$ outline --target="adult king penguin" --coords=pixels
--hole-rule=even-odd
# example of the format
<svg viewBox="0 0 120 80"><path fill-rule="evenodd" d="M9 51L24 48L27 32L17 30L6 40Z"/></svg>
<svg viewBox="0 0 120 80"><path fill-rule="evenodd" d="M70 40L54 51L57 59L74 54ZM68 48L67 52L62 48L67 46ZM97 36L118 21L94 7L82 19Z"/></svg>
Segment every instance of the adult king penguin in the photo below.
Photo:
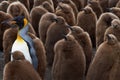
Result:
<svg viewBox="0 0 120 80"><path fill-rule="evenodd" d="M4 22L10 25L12 26L10 27L15 27L17 25L19 28L17 35L17 37L15 41L12 46L11 52L14 53L12 52L19 50L17 51L21 51L24 55L26 60L27 60L31 63L32 63L35 69L37 69L38 64L38 60L36 55L36 51L35 51L32 39L27 33L28 33L29 26L28 25L29 22L28 21L24 16L18 16L16 17L12 20L7 21L7 23L6 21ZM11 62L13 59L11 55L11 57Z"/></svg>

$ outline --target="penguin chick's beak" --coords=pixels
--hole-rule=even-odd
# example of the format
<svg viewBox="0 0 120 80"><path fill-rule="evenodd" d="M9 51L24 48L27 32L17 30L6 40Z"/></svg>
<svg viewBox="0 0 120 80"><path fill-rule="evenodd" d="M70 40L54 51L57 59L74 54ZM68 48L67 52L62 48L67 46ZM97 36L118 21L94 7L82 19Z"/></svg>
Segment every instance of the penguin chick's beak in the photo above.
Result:
<svg viewBox="0 0 120 80"><path fill-rule="evenodd" d="M66 26L72 31L73 31L73 29L70 25Z"/></svg>
<svg viewBox="0 0 120 80"><path fill-rule="evenodd" d="M53 20L52 18L52 21L57 23L58 21L58 20L54 18Z"/></svg>
<svg viewBox="0 0 120 80"><path fill-rule="evenodd" d="M107 13L108 12L112 12L112 8L106 8Z"/></svg>
<svg viewBox="0 0 120 80"><path fill-rule="evenodd" d="M111 39L110 34L105 35L107 36L108 40L110 40Z"/></svg>
<svg viewBox="0 0 120 80"><path fill-rule="evenodd" d="M116 29L118 26L119 25L112 25L112 27Z"/></svg>
<svg viewBox="0 0 120 80"><path fill-rule="evenodd" d="M66 35L62 34L63 38L67 41L67 39Z"/></svg>
<svg viewBox="0 0 120 80"><path fill-rule="evenodd" d="M12 25L17 23L15 22L17 21L10 20L12 21L8 21L8 24Z"/></svg>

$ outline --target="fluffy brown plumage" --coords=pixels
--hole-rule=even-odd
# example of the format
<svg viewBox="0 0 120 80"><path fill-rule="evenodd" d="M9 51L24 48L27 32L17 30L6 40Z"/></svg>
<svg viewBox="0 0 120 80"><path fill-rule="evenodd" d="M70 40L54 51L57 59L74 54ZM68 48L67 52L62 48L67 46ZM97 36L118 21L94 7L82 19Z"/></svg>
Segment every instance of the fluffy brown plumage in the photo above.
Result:
<svg viewBox="0 0 120 80"><path fill-rule="evenodd" d="M82 10L82 11L78 13L77 20L77 26L79 26L84 29L84 31L88 32L90 36L93 46L94 48L95 46L95 40L96 42L95 37L95 31L96 27L97 17L95 13L92 9L91 7L87 6Z"/></svg>
<svg viewBox="0 0 120 80"><path fill-rule="evenodd" d="M98 48L94 58L91 64L87 74L86 80L119 80L120 78L120 67L119 69L120 63L119 65L120 57L120 44L117 39L113 34L107 34L109 35L105 36L105 40Z"/></svg>
<svg viewBox="0 0 120 80"><path fill-rule="evenodd" d="M68 27L69 25L66 23L64 18L60 16L59 15L56 19L56 22L52 23L49 27L47 31L47 33L46 37L47 35L46 39L45 46L47 58L48 64L49 66L53 66L52 65L54 58L54 53L53 49L56 42L64 37L62 36L65 35L69 32Z"/></svg>
<svg viewBox="0 0 120 80"><path fill-rule="evenodd" d="M10 3L7 1L2 1L0 4L0 11L8 12L7 11L7 9Z"/></svg>
<svg viewBox="0 0 120 80"><path fill-rule="evenodd" d="M79 10L80 12L81 8L83 8L88 4L86 3L90 0L71 0L77 5L75 6L79 6L78 10ZM80 8L80 6L81 6L81 7Z"/></svg>
<svg viewBox="0 0 120 80"><path fill-rule="evenodd" d="M57 16L61 16L64 17L64 18L68 24L72 26L75 25L76 22L75 15L72 8L67 4L63 3L59 3L59 7L58 5L57 9L55 13Z"/></svg>
<svg viewBox="0 0 120 80"><path fill-rule="evenodd" d="M29 61L25 60L25 59L24 55L20 52L19 51L15 51L13 54L13 56L14 60L12 61L11 61L5 65L4 70L3 76L3 80L41 80L40 76L38 74L34 69L32 65Z"/></svg>
<svg viewBox="0 0 120 80"><path fill-rule="evenodd" d="M96 47L97 47L104 41L103 36L104 38L104 34L106 30L110 25L111 27L111 22L113 19L117 19L119 18L115 15L111 13L103 13L98 20L96 26Z"/></svg>
<svg viewBox="0 0 120 80"><path fill-rule="evenodd" d="M28 9L26 10L30 11L30 5L29 0L8 0L9 4L10 3L14 2L19 1L23 4L24 4L24 6Z"/></svg>
<svg viewBox="0 0 120 80"><path fill-rule="evenodd" d="M14 42L17 36L17 34L18 28L9 28L11 29L7 29L4 33L3 38L3 46L4 60L5 64L7 64L10 60L10 55L11 57L10 53L12 46L12 45Z"/></svg>
<svg viewBox="0 0 120 80"><path fill-rule="evenodd" d="M97 16L98 19L99 17L103 12L103 11L98 1L94 1L90 0L88 3L88 6L91 7L96 14Z"/></svg>
<svg viewBox="0 0 120 80"><path fill-rule="evenodd" d="M55 20L57 16L53 13L48 13L50 12L46 13L42 16L40 21L39 24L39 34L41 41L42 39L43 44L45 44L46 40L47 35L46 37L47 31L49 27Z"/></svg>
<svg viewBox="0 0 120 80"><path fill-rule="evenodd" d="M24 18L27 18L30 22L30 18L29 13L27 9L21 2L17 1L16 2L12 2L8 7L7 12L8 13L10 14L14 17L21 15L26 17Z"/></svg>
<svg viewBox="0 0 120 80"><path fill-rule="evenodd" d="M19 0L20 2L24 4L28 11L30 11L30 4L29 0Z"/></svg>
<svg viewBox="0 0 120 80"><path fill-rule="evenodd" d="M108 4L109 8L114 7L115 7L119 0L109 0Z"/></svg>
<svg viewBox="0 0 120 80"><path fill-rule="evenodd" d="M44 14L49 11L46 10L46 9L40 6L33 8L30 13L31 21L31 23L37 35L38 36L39 36L38 32L39 22L43 14Z"/></svg>
<svg viewBox="0 0 120 80"><path fill-rule="evenodd" d="M46 52L43 44L41 40L33 34L32 33L28 33L33 40L35 51L36 49L36 55L38 59L38 66L37 71L39 74L40 77L41 75L42 80L44 80L45 73L47 64L46 57L45 51Z"/></svg>
<svg viewBox="0 0 120 80"><path fill-rule="evenodd" d="M79 12L83 7L81 0L72 0L76 5L76 6Z"/></svg>
<svg viewBox="0 0 120 80"><path fill-rule="evenodd" d="M47 10L52 13L54 13L54 7L47 1L45 1L40 5Z"/></svg>
<svg viewBox="0 0 120 80"><path fill-rule="evenodd" d="M75 4L72 0L58 0L59 4L60 2L63 3L68 4L70 7L71 5L71 7L73 10L75 16L75 20L77 17L78 10Z"/></svg>
<svg viewBox="0 0 120 80"><path fill-rule="evenodd" d="M108 7L108 1L110 0L98 0L99 3L102 8L103 12L106 12Z"/></svg>
<svg viewBox="0 0 120 80"><path fill-rule="evenodd" d="M114 14L120 18L120 8L116 7L111 7L113 8L109 8L109 12L113 13Z"/></svg>
<svg viewBox="0 0 120 80"><path fill-rule="evenodd" d="M55 45L54 50L55 54L53 66L52 70L52 74L53 80L83 80L84 75L85 71L85 66L86 66L85 62L85 58L84 53L82 48L76 40L72 35L68 35L64 38L66 39L62 39L58 41Z"/></svg>
<svg viewBox="0 0 120 80"><path fill-rule="evenodd" d="M9 19L12 19L12 16L2 11L0 11L0 50L3 51L3 45L2 47L3 39L3 35L6 29L10 28L9 27L8 25L3 25L2 22Z"/></svg>
<svg viewBox="0 0 120 80"><path fill-rule="evenodd" d="M105 35L112 34L114 34L118 40L119 42L120 40L120 20L119 19L115 19L111 22L111 26L110 27L106 29Z"/></svg>
<svg viewBox="0 0 120 80"><path fill-rule="evenodd" d="M51 0L34 0L34 4L33 7L40 6L44 1L48 1L53 7L53 1Z"/></svg>
<svg viewBox="0 0 120 80"><path fill-rule="evenodd" d="M89 34L82 29L82 28L78 26L75 26L71 27L71 32L70 30L69 34L73 35L76 40L77 40L79 44L82 48L84 52L86 60L86 74L87 72L87 71L91 62L92 58L92 44Z"/></svg>

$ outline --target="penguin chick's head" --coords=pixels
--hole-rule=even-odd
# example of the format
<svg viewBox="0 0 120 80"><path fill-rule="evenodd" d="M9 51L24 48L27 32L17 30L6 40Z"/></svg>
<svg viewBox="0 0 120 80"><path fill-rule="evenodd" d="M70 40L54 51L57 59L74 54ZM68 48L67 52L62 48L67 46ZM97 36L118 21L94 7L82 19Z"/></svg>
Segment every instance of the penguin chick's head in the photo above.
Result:
<svg viewBox="0 0 120 80"><path fill-rule="evenodd" d="M118 19L114 19L111 23L112 27L115 29L120 30L120 20Z"/></svg>
<svg viewBox="0 0 120 80"><path fill-rule="evenodd" d="M13 55L13 59L16 60L24 60L25 58L22 52L18 51L16 51L11 55Z"/></svg>
<svg viewBox="0 0 120 80"><path fill-rule="evenodd" d="M4 21L3 23L6 23L12 26L13 25L15 24L20 27L18 28L21 29L28 23L28 20L23 16L19 16L15 17L11 20Z"/></svg>
<svg viewBox="0 0 120 80"><path fill-rule="evenodd" d="M116 37L117 36L115 36L112 34L109 34L105 35L105 36L104 40L108 43L106 44L112 45L116 44L118 41Z"/></svg>

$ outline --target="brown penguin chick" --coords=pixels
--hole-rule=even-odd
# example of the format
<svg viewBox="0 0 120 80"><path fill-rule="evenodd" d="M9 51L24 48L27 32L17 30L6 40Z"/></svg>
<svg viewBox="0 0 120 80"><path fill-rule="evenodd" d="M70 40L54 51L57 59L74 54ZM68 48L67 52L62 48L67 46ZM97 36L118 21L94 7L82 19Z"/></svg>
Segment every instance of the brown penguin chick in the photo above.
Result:
<svg viewBox="0 0 120 80"><path fill-rule="evenodd" d="M54 61L52 69L52 74L53 80L83 80L84 75L85 71L85 65L86 67L85 60L85 56L82 48L77 41L72 35L67 35L65 38L65 39L60 40L55 44L54 49L55 54Z"/></svg>
<svg viewBox="0 0 120 80"><path fill-rule="evenodd" d="M25 60L25 58L22 52L18 51L16 51L11 55L13 55L13 59L16 60Z"/></svg>
<svg viewBox="0 0 120 80"><path fill-rule="evenodd" d="M95 13L92 9L91 7L87 6L83 9L83 10L78 13L77 22L77 26L81 26L79 27L83 28L83 30L89 33L93 46L94 48L95 46L95 40L96 42L95 37L95 31L96 27L97 17Z"/></svg>
<svg viewBox="0 0 120 80"><path fill-rule="evenodd" d="M107 28L105 34L106 35L110 34L114 34L118 40L119 42L120 40L120 20L118 19L114 19L111 23L111 27Z"/></svg>
<svg viewBox="0 0 120 80"><path fill-rule="evenodd" d="M103 36L104 38L104 34L106 30L110 25L111 27L111 22L113 19L117 19L119 18L115 15L111 13L107 12L108 13L103 13L98 20L96 26L96 47L98 48L99 45L104 41Z"/></svg>
<svg viewBox="0 0 120 80"><path fill-rule="evenodd" d="M38 36L39 36L38 32L39 22L43 14L44 14L49 11L46 10L46 9L40 6L36 6L38 7L35 7L31 10L30 15L31 19L31 23L37 35Z"/></svg>
<svg viewBox="0 0 120 80"><path fill-rule="evenodd" d="M45 1L40 5L47 10L52 13L54 13L54 7L47 1Z"/></svg>
<svg viewBox="0 0 120 80"><path fill-rule="evenodd" d="M78 10L80 11L82 7L83 9L87 4L88 0L72 0L76 5L76 6L80 5L79 6Z"/></svg>
<svg viewBox="0 0 120 80"><path fill-rule="evenodd" d="M48 1L52 6L54 5L52 0L34 0L34 4L33 7L40 6L44 1Z"/></svg>
<svg viewBox="0 0 120 80"><path fill-rule="evenodd" d="M10 56L11 56L10 52L11 52L12 45L14 42L17 36L18 28L11 28L7 29L4 33L3 38L3 46L4 60L5 64L7 64L10 60Z"/></svg>
<svg viewBox="0 0 120 80"><path fill-rule="evenodd" d="M0 4L0 11L8 12L7 11L7 9L10 3L7 1L2 1Z"/></svg>
<svg viewBox="0 0 120 80"><path fill-rule="evenodd" d="M72 0L75 4L79 12L82 8L84 8L82 4L81 0Z"/></svg>
<svg viewBox="0 0 120 80"><path fill-rule="evenodd" d="M12 45L16 39L18 30L18 28L8 28L10 29L6 29L3 35L3 40L2 38L3 42L3 45L2 43L3 47L3 51L4 55L5 64L9 62L10 60L10 54L12 46ZM29 32L33 33L34 35L35 33L30 24L29 23L30 28L29 26ZM10 26L9 25L9 27L10 27Z"/></svg>
<svg viewBox="0 0 120 80"><path fill-rule="evenodd" d="M93 59L93 60L89 68L87 75L86 80L119 80L120 78L120 70L119 66L120 66L119 62L120 60L120 44L116 37L112 34L107 34L109 35L105 36L105 40L98 48L94 58Z"/></svg>
<svg viewBox="0 0 120 80"><path fill-rule="evenodd" d="M15 2L13 2L8 6L7 13L11 14L13 17L20 16L20 15L25 16L30 22L30 18L29 13L27 9L21 2L17 1Z"/></svg>
<svg viewBox="0 0 120 80"><path fill-rule="evenodd" d="M42 16L40 21L39 24L39 30L38 28L39 32L39 34L41 41L42 39L43 44L45 44L47 31L49 27L55 20L57 16L53 13L50 13L48 12L46 13Z"/></svg>
<svg viewBox="0 0 120 80"><path fill-rule="evenodd" d="M13 57L14 59L15 60L11 61L5 65L3 75L3 80L43 80L41 78L35 70L32 65L29 61L25 60L25 58L23 54L24 53L19 52L21 51L16 51L13 53Z"/></svg>
<svg viewBox="0 0 120 80"><path fill-rule="evenodd" d="M70 30L69 34L73 35L76 40L77 40L79 44L83 49L86 59L86 74L87 72L87 71L91 62L92 58L92 43L89 35L86 31L85 33L84 31L81 27L77 26L73 26L72 28L71 26L71 32Z"/></svg>
<svg viewBox="0 0 120 80"><path fill-rule="evenodd" d="M57 9L55 13L57 16L61 16L64 17L64 18L68 24L72 26L75 25L76 22L75 15L72 8L67 4L63 3L59 3L59 7L58 5Z"/></svg>
<svg viewBox="0 0 120 80"><path fill-rule="evenodd" d="M30 7L29 0L8 0L9 4L10 3L14 2L19 1L23 4L24 4L24 6L28 9L26 10L30 11Z"/></svg>
<svg viewBox="0 0 120 80"><path fill-rule="evenodd" d="M59 4L61 2L69 5L69 7L70 5L73 10L75 16L75 20L77 18L78 10L75 4L72 0L58 0Z"/></svg>
<svg viewBox="0 0 120 80"><path fill-rule="evenodd" d="M80 0L84 9L85 5L86 6L89 0Z"/></svg>
<svg viewBox="0 0 120 80"><path fill-rule="evenodd" d="M29 0L19 0L20 2L24 4L28 11L30 12L30 5Z"/></svg>
<svg viewBox="0 0 120 80"><path fill-rule="evenodd" d="M99 1L94 1L90 0L89 2L88 0L88 6L91 7L96 14L97 16L98 19L99 17L103 12L103 11L99 3L97 2Z"/></svg>
<svg viewBox="0 0 120 80"><path fill-rule="evenodd" d="M110 0L98 0L99 3L102 8L103 12L106 12L108 7L108 1Z"/></svg>
<svg viewBox="0 0 120 80"><path fill-rule="evenodd" d="M108 4L109 8L115 7L119 0L109 0Z"/></svg>
<svg viewBox="0 0 120 80"><path fill-rule="evenodd" d="M4 31L10 27L7 25L3 25L2 22L9 19L12 19L12 16L2 11L0 11L0 51L3 51L3 46L2 45L3 41L2 37L3 38Z"/></svg>
<svg viewBox="0 0 120 80"><path fill-rule="evenodd" d="M38 66L37 71L41 77L42 79L43 80L44 80L45 73L47 64L46 58L45 49L43 44L41 40L33 34L32 33L28 33L33 40L34 45L36 52L36 53L38 60Z"/></svg>
<svg viewBox="0 0 120 80"><path fill-rule="evenodd" d="M116 7L111 7L113 8L109 8L109 12L113 13L114 14L120 18L120 8Z"/></svg>
<svg viewBox="0 0 120 80"><path fill-rule="evenodd" d="M56 22L52 23L49 27L47 31L47 33L46 37L47 35L46 39L45 46L47 58L48 65L51 66L52 66L53 61L54 57L54 53L53 49L56 42L64 37L63 36L62 34L66 35L69 31L68 27L70 26L66 23L64 18L60 16L59 15L56 19Z"/></svg>

